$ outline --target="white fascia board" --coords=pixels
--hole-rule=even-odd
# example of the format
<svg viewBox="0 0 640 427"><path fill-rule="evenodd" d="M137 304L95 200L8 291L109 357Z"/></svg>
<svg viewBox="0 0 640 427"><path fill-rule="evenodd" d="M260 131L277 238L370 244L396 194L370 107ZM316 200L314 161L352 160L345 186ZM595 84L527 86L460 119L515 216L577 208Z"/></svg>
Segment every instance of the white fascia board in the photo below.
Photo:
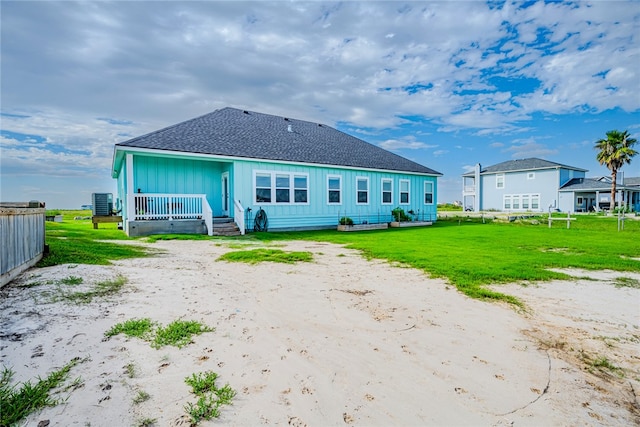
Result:
<svg viewBox="0 0 640 427"><path fill-rule="evenodd" d="M131 152L134 153L149 154L195 158L226 161L228 162L235 161L246 161L304 166L313 167L328 167L337 169L369 171L401 174L423 176L438 177L443 174L432 174L415 172L392 170L344 166L328 164L299 162L242 157L197 153L189 153L180 151L168 150L162 150L134 147L116 147L115 151Z"/></svg>

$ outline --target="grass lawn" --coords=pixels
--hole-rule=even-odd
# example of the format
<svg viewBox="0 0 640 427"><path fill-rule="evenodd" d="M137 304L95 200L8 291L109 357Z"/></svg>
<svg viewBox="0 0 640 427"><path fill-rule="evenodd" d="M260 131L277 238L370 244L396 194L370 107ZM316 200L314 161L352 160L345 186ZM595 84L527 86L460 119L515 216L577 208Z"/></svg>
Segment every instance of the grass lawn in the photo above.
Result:
<svg viewBox="0 0 640 427"><path fill-rule="evenodd" d="M404 228L348 233L331 230L320 231L251 233L235 240L259 240L266 243L281 240L311 240L343 244L350 248L360 250L366 257L382 259L407 265L423 270L433 277L445 278L463 292L473 298L506 300L519 305L517 300L488 289L483 285L518 282L540 281L569 278L564 274L550 271L549 268L577 268L592 270L640 271L640 220L626 220L625 230L618 233L616 217L580 215L568 230L564 221L555 221L550 230L543 215L536 225L528 221L520 223L483 222L479 219L463 218L439 219L432 227ZM44 266L66 263L108 264L110 260L146 256L147 252L144 247L112 243L107 240L132 240L114 224L100 224L98 230L93 230L91 220L73 220L77 216L90 216L90 211L63 211L63 223L47 222L47 242L50 246L50 254L37 265ZM195 235L161 235L144 238L147 242L165 239L220 239L215 237ZM257 255L249 251L244 257Z"/></svg>
<svg viewBox="0 0 640 427"><path fill-rule="evenodd" d="M46 242L49 246L49 252L36 266L41 267L71 263L107 265L112 260L135 257L140 257L148 255L146 249L140 246L128 245L106 242L104 240L132 240L121 230L117 230L117 223L111 223L99 224L99 229L94 230L91 219L78 220L74 217L91 217L91 211L84 210L80 211L68 210L62 210L63 223L46 221Z"/></svg>
<svg viewBox="0 0 640 427"><path fill-rule="evenodd" d="M566 223L556 220L550 230L544 221L536 225L529 223L505 223L491 222L484 224L479 220L456 219L438 220L432 227L381 230L356 233L343 233L331 230L325 231L281 233L256 233L255 237L264 241L299 239L331 242L345 245L349 248L360 250L368 257L406 264L425 271L433 277L445 278L463 292L473 298L506 300L518 304L516 300L486 288L482 285L516 282L541 281L555 279L567 279L566 275L550 271L549 268L578 268L590 270L611 269L621 271L640 271L640 221L626 220L625 231L617 232L617 219L609 217L580 216L577 221L573 221L570 229L566 229Z"/></svg>

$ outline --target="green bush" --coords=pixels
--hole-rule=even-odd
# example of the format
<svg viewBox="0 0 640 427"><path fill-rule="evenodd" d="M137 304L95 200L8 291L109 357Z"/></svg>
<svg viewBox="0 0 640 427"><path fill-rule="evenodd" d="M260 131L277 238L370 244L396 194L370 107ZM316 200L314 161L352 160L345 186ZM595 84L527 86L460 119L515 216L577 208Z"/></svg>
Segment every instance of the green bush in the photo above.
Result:
<svg viewBox="0 0 640 427"><path fill-rule="evenodd" d="M352 225L354 224L353 220L349 217L345 217L347 216L340 218L339 223L341 225Z"/></svg>
<svg viewBox="0 0 640 427"><path fill-rule="evenodd" d="M412 221L412 218L408 216L402 208L396 207L398 208L393 209L392 212L392 217L393 215L395 221L397 222L401 222Z"/></svg>

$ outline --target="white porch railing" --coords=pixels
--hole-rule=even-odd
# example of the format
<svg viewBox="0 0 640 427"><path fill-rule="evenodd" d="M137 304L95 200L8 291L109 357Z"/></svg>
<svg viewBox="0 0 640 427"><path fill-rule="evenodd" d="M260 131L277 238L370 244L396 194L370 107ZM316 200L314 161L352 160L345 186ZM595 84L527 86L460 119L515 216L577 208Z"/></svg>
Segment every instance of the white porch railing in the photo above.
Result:
<svg viewBox="0 0 640 427"><path fill-rule="evenodd" d="M212 210L206 199L206 195L202 194L164 194L154 193L148 194L136 193L129 196L128 203L128 220L169 220L192 219L203 219L207 227L209 236L213 234L213 215Z"/></svg>
<svg viewBox="0 0 640 427"><path fill-rule="evenodd" d="M239 200L234 200L234 219L240 231L241 235L245 235L245 210L241 204Z"/></svg>

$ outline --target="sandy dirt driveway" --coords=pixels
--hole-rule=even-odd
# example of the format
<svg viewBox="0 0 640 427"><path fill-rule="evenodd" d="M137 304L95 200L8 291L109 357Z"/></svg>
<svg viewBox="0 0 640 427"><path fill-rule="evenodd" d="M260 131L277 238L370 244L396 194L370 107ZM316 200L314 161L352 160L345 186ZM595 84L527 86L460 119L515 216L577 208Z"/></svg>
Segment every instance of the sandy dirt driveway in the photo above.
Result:
<svg viewBox="0 0 640 427"><path fill-rule="evenodd" d="M523 300L528 310L519 312L509 305L471 300L442 280L431 279L419 270L394 266L379 260L366 261L359 253L337 245L313 242L280 242L280 249L312 252L314 262L293 264L265 263L254 265L216 261L221 254L238 248L225 241L162 241L147 245L158 251L153 257L120 261L111 266L65 265L27 271L20 279L1 290L1 364L14 370L17 382L43 376L77 357L82 360L70 374L80 382L62 394L66 402L30 416L24 425L79 426L133 426L153 418L158 426L190 425L183 406L196 400L183 380L194 373L212 371L238 392L231 406L223 407L220 418L200 425L363 426L469 425L638 425L640 381L640 288L613 286L618 277L639 281L640 274L605 272L571 272L582 279L535 284L502 286L498 288ZM187 347L153 349L146 342L119 335L106 340L104 333L118 322L146 317L165 325L177 319L200 321L216 330L195 337ZM83 277L80 290L121 275L128 280L122 293L83 305L56 300L66 277ZM147 401L136 404L133 399L142 391L151 395Z"/></svg>

